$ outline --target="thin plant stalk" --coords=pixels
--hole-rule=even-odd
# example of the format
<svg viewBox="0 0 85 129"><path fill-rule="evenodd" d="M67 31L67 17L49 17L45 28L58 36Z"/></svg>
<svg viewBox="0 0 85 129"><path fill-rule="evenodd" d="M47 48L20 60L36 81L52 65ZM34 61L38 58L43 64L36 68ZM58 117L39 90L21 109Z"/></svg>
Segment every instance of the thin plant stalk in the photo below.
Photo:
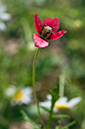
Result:
<svg viewBox="0 0 85 129"><path fill-rule="evenodd" d="M33 65L33 87L34 95L37 107L38 112L40 119L40 121L44 128L45 129L45 126L41 115L38 101L36 92L35 87L35 70L37 57L40 49L39 47L35 55Z"/></svg>
<svg viewBox="0 0 85 129"><path fill-rule="evenodd" d="M65 76L63 75L60 76L59 85L59 96L62 97L64 96L64 90L65 80Z"/></svg>
<svg viewBox="0 0 85 129"><path fill-rule="evenodd" d="M47 124L46 129L49 129L52 121L53 109L54 104L51 105L51 110L49 116L49 118Z"/></svg>

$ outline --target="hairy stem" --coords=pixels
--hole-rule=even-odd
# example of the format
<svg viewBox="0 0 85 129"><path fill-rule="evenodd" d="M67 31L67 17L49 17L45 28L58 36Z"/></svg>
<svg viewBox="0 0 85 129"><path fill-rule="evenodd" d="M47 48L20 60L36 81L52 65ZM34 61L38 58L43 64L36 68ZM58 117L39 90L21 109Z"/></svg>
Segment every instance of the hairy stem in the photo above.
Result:
<svg viewBox="0 0 85 129"><path fill-rule="evenodd" d="M44 128L45 129L45 126L42 118L41 115L39 107L39 105L36 92L35 87L35 70L37 57L40 49L39 47L35 55L33 65L33 87L34 95L37 107L38 112L40 119L40 121Z"/></svg>

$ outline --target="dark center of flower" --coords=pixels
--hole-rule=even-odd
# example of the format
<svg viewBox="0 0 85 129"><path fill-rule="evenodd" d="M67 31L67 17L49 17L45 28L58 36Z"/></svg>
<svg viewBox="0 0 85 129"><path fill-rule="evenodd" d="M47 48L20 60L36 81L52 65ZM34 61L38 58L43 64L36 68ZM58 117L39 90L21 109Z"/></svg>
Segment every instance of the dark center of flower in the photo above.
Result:
<svg viewBox="0 0 85 129"><path fill-rule="evenodd" d="M48 26L44 26L41 32L41 35L46 38L49 38L51 36L52 32L52 28Z"/></svg>

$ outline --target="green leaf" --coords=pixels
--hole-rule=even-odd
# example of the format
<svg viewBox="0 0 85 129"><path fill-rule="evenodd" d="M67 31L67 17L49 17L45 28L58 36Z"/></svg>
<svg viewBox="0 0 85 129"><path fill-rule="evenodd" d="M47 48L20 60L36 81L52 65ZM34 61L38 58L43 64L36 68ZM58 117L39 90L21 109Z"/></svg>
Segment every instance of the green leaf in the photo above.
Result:
<svg viewBox="0 0 85 129"><path fill-rule="evenodd" d="M25 110L27 113L28 114L34 118L36 118L37 117L38 119L38 113L37 106L35 104L31 104L30 106L25 109ZM40 111L42 115L45 115L49 112L46 111L40 106Z"/></svg>
<svg viewBox="0 0 85 129"><path fill-rule="evenodd" d="M40 129L40 127L31 120L28 116L25 111L21 110L21 112L23 115L24 119L33 125L35 127L32 129Z"/></svg>
<svg viewBox="0 0 85 129"><path fill-rule="evenodd" d="M41 108L48 112L50 112L50 109L47 108L43 106L40 106Z"/></svg>
<svg viewBox="0 0 85 129"><path fill-rule="evenodd" d="M59 129L59 126L61 122L61 120L58 120L56 125L55 128L55 129Z"/></svg>
<svg viewBox="0 0 85 129"><path fill-rule="evenodd" d="M56 86L53 90L53 91L50 92L50 93L52 97L52 105L54 105L54 104L59 98L58 92L58 88Z"/></svg>
<svg viewBox="0 0 85 129"><path fill-rule="evenodd" d="M55 129L59 129L59 126L56 126Z"/></svg>
<svg viewBox="0 0 85 129"><path fill-rule="evenodd" d="M70 117L67 115L54 115L53 114L52 119L66 119Z"/></svg>
<svg viewBox="0 0 85 129"><path fill-rule="evenodd" d="M67 128L75 124L75 121L74 121L70 123L59 129L69 129Z"/></svg>

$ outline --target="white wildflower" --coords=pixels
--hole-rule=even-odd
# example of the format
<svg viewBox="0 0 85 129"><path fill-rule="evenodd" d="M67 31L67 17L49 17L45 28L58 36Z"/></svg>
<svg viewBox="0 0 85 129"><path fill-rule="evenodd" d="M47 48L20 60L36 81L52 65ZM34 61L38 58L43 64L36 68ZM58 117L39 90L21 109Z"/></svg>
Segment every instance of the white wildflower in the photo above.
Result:
<svg viewBox="0 0 85 129"><path fill-rule="evenodd" d="M56 112L61 109L68 109L73 107L78 104L81 100L81 97L77 97L70 100L71 101L66 101L69 99L67 97L64 97L60 98L56 101L54 105L54 110L53 108L54 112ZM40 102L40 106L46 107L46 108L50 109L51 107L51 99L52 99L51 95L47 95L47 99L49 99L43 102Z"/></svg>
<svg viewBox="0 0 85 129"><path fill-rule="evenodd" d="M32 89L29 87L25 87L27 88L24 88L17 92L13 99L12 98L11 104L14 105L18 104L19 105L23 104L27 104L31 103L32 99L31 100L32 94Z"/></svg>
<svg viewBox="0 0 85 129"><path fill-rule="evenodd" d="M2 21L6 21L10 20L11 16L10 14L5 12L7 10L6 7L7 6L4 6L0 1L0 30L2 31L6 30L6 26L4 22Z"/></svg>
<svg viewBox="0 0 85 129"><path fill-rule="evenodd" d="M26 87L18 91L18 90L15 86L11 86L5 90L5 95L8 95L6 96L11 97L11 104L14 105L18 104L19 105L23 104L27 104L31 103L32 99L31 100L32 96L32 93L33 91L31 87Z"/></svg>
<svg viewBox="0 0 85 129"><path fill-rule="evenodd" d="M70 100L71 101L66 101L69 99L67 97L63 97L61 98L57 101L55 102L54 107L54 111L57 111L59 109L70 109L74 107L76 105L81 101L81 97L77 97Z"/></svg>

